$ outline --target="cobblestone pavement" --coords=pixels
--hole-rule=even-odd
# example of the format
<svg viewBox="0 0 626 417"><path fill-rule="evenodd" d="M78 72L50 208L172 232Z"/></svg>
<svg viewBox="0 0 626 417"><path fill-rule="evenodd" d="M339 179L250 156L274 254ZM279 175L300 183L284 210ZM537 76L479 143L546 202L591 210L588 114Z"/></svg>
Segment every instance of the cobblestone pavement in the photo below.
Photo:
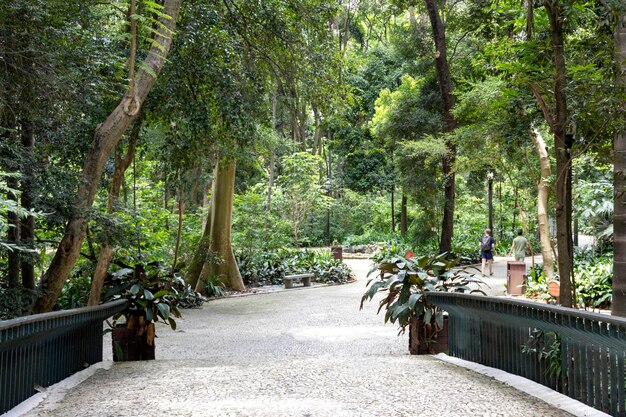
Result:
<svg viewBox="0 0 626 417"><path fill-rule="evenodd" d="M201 309L185 311L176 332L163 327L158 329L157 360L148 362L116 363L108 370L99 370L84 382L72 389L59 402L49 398L26 415L31 416L369 416L564 416L568 414L496 380L427 356L409 356L407 350L407 335L398 337L395 325L384 325L382 316L376 315L377 302L370 302L359 312L360 297L365 288L367 261L348 261L360 277L357 282L341 286L294 290L212 301ZM110 360L110 341L105 341L105 351Z"/></svg>

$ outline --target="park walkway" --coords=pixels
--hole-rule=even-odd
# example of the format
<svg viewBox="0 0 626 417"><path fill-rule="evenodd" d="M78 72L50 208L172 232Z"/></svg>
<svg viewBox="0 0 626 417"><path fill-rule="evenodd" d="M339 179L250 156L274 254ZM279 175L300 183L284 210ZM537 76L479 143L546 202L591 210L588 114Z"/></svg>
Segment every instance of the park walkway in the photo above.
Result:
<svg viewBox="0 0 626 417"><path fill-rule="evenodd" d="M386 416L564 416L568 414L498 381L429 356L409 356L407 347L408 335L397 337L395 325L384 325L382 316L376 315L377 302L368 303L362 312L358 309L360 297L365 288L368 261L348 261L358 275L358 281L347 285L294 290L211 301L201 309L184 311L184 318L175 332L165 328L158 329L157 361L107 364L92 376L68 391L64 397L55 398L51 395L26 415L33 416ZM502 280L502 267L497 261L492 285ZM105 342L105 357L110 358L110 341Z"/></svg>

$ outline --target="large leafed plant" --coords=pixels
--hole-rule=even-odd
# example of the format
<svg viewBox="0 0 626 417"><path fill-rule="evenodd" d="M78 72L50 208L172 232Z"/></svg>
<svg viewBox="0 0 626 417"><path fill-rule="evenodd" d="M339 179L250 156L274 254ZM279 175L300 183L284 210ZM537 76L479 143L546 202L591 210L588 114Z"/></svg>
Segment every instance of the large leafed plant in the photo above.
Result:
<svg viewBox="0 0 626 417"><path fill-rule="evenodd" d="M400 327L400 334L404 332L413 319L421 319L425 326L431 326L435 325L437 330L443 328L443 311L430 302L427 293L436 291L451 292L478 292L485 293L477 287L485 283L468 271L476 267L454 268L460 259L447 259L447 253L436 256L427 255L417 258L410 252L403 256L397 254L384 258L371 269L368 276L377 273L377 278L371 279L368 283L368 288L361 299L361 309L365 301L373 299L376 294L383 293L384 297L380 300L378 312L385 310L385 322L397 323Z"/></svg>

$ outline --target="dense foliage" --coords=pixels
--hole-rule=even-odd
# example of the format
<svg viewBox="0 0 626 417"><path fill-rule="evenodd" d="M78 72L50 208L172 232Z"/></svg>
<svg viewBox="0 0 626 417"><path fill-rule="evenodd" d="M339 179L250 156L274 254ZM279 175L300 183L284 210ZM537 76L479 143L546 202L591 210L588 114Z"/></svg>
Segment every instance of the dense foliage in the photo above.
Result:
<svg viewBox="0 0 626 417"><path fill-rule="evenodd" d="M438 329L443 329L443 311L429 301L428 292L482 292L479 288L482 282L472 271L454 267L458 264L459 259L447 259L444 255L434 256L416 256L411 252L402 255L397 252L399 248L393 245L386 249L387 255L374 265L369 275L378 274L378 280L375 276L368 282L369 287L363 296L361 302L361 309L364 302L371 300L379 293L383 293L383 297L379 302L379 312L385 308L385 322L397 323L403 333L412 320L419 318L427 325L435 324Z"/></svg>
<svg viewBox="0 0 626 417"><path fill-rule="evenodd" d="M318 246L388 243L374 258L378 261L409 252L437 257L444 236L452 235L447 258L470 264L478 260L478 240L486 226L494 229L496 255L506 255L518 228L522 227L535 252L539 253L537 185L548 186L547 212L563 260L570 251L562 234L555 235L554 220L570 207L556 207L556 198L572 197L573 231L597 236L601 258L574 257L577 301L586 307L605 307L609 301L613 239L613 138L624 126L619 111L625 106L613 52L622 9L615 1L563 2L560 33L550 24L551 2L454 2L435 10L444 21L450 94L442 94L441 59L424 2L291 0L87 1L77 4L58 1L16 0L0 4L0 290L0 309L25 314L34 300L50 296L42 284L47 278L61 281L55 309L85 305L91 290L101 299L121 269L158 262L161 276L188 301L197 289L218 296L229 281L226 276L202 276L201 286L187 277L188 271L202 272L203 266L238 261L225 275L242 275L245 285L277 284L288 273L314 272L318 281L340 283L350 279L349 271ZM86 161L100 149L103 122L118 110L128 126L108 153L94 157L104 168L85 173ZM554 35L562 35L565 84L556 96ZM538 155L530 133L544 137L552 176L542 179ZM151 80L140 109L130 108L139 78ZM555 153L566 132L572 170L556 171L564 159ZM52 261L68 241L76 245L76 258ZM224 163L236 168L232 188L218 173ZM541 294L545 285L539 273L531 278L528 291ZM175 30L166 29L165 5L178 14ZM145 62L158 55L166 60L158 74ZM88 186L95 190L94 202L76 196ZM104 291L93 285L98 268L103 269ZM232 229L227 246L216 233ZM49 274L62 268L67 274Z"/></svg>
<svg viewBox="0 0 626 417"><path fill-rule="evenodd" d="M330 251L306 250L302 251L294 249L284 249L276 252L263 252L252 255L243 255L238 258L239 267L246 285L257 286L282 284L284 276L305 273L314 273L316 282L334 284L340 284L355 280L352 271L341 261L333 258Z"/></svg>
<svg viewBox="0 0 626 417"><path fill-rule="evenodd" d="M613 266L613 258L612 253L600 254L590 249L577 252L575 256L575 270L574 268L577 301L579 306L586 309L606 309L610 307L612 292ZM548 283L541 265L537 265L530 270L526 287L526 296L539 299L546 301L552 301L555 299L548 293Z"/></svg>

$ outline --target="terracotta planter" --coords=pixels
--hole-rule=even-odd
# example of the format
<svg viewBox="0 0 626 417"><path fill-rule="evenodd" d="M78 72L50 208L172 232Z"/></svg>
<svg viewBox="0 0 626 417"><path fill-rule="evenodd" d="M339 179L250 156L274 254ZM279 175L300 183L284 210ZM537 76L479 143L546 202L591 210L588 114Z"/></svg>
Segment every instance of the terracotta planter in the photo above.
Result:
<svg viewBox="0 0 626 417"><path fill-rule="evenodd" d="M124 324L119 325L112 329L112 338L113 360L118 361L155 360L155 350L154 337L149 337L150 332L154 336L154 324L151 323L142 328L127 328Z"/></svg>
<svg viewBox="0 0 626 417"><path fill-rule="evenodd" d="M436 332L434 323L426 327L421 319L414 319L411 323L409 329L409 349L410 353L415 355L445 353L448 351L448 317L444 316L443 328Z"/></svg>

